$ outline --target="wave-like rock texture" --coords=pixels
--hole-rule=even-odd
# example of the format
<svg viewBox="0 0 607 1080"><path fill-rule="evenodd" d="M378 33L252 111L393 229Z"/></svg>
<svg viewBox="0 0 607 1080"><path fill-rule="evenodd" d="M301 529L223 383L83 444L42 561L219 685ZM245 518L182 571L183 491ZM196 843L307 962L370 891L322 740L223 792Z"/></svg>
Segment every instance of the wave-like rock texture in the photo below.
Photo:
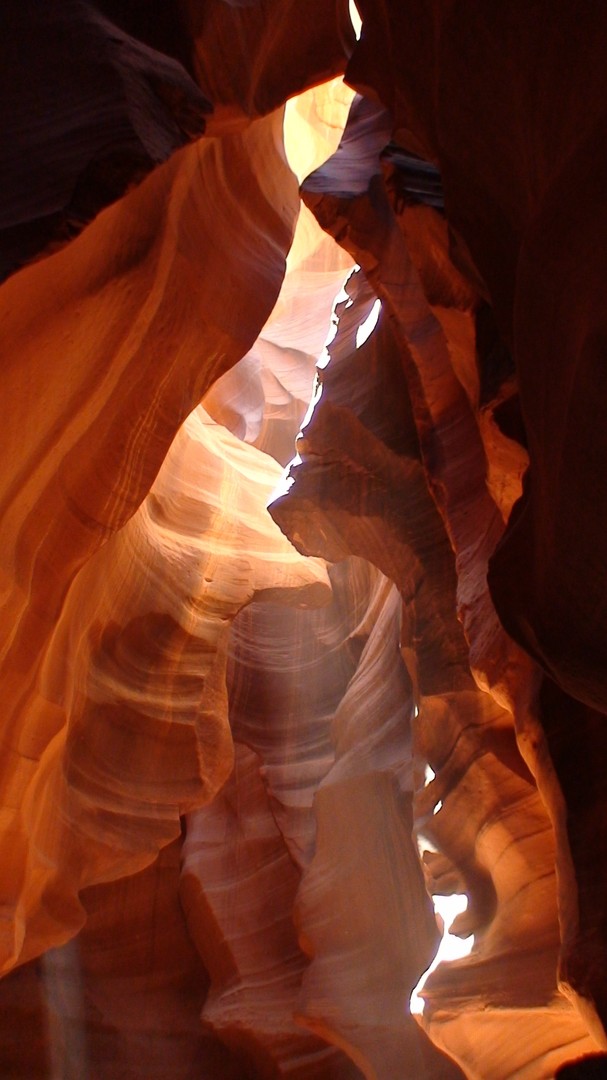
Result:
<svg viewBox="0 0 607 1080"><path fill-rule="evenodd" d="M40 952L49 938L64 939L81 921L77 896L82 887L134 873L180 832L179 814L211 799L231 771L232 759L225 684L229 626L243 605L260 598L314 605L325 601L330 590L323 566L298 557L263 509L281 470L273 461L216 426L199 409L180 430L149 495L132 520L87 563L72 586L46 656L39 689L38 712L44 714L44 704L56 725L62 714L68 719L48 743L16 819L16 828L28 838L27 858L19 874L14 953L3 960L6 966ZM58 814L50 823L43 809L50 798ZM237 568L227 556L235 546L240 551Z"/></svg>
<svg viewBox="0 0 607 1080"><path fill-rule="evenodd" d="M297 208L295 183L277 144L282 118L279 114L257 122L241 134L198 144L176 155L126 199L103 213L69 248L13 277L1 291L5 389L11 407L1 436L3 573L1 666L4 680L3 774L7 875L1 887L8 939L2 948L4 966L21 954L22 925L9 929L22 878L16 838L25 791L36 779L41 756L69 718L75 680L69 668L69 648L84 658L77 638L90 633L98 646L105 626L95 611L94 587L77 580L80 572L105 588L103 562L108 559L120 590L131 558L121 567L102 546L111 537L129 549L119 530L131 519L126 538L136 526L132 515L151 486L181 420L216 377L248 349L277 296ZM249 199L216 209L228 177L248 183ZM254 568L249 562L236 591L231 586L226 616L237 611L236 597L252 599ZM228 256L218 247L216 232L223 220L242 235ZM91 614L75 627L71 623L82 590ZM277 478L274 467L257 512L264 518L263 504ZM224 303L239 308L239 324L233 328ZM157 615L180 622L166 601ZM151 597L141 614L156 610ZM188 585L193 591L200 586L195 576ZM228 498L232 485L226 482L223 497ZM138 605L142 587L134 586Z"/></svg>
<svg viewBox="0 0 607 1080"><path fill-rule="evenodd" d="M311 0L304 7L296 0L211 0L202 4L195 0L182 0L180 5L188 37L192 44L192 60L198 83L215 106L213 127L242 123L243 119L266 115L292 96L342 73L355 41L347 3L342 0Z"/></svg>
<svg viewBox="0 0 607 1080"><path fill-rule="evenodd" d="M602 745L593 738L606 708L605 613L590 582L602 580L606 558L604 510L605 427L596 415L603 403L604 307L598 298L604 277L604 203L600 196L605 168L605 69L601 62L607 34L606 13L566 2L555 17L547 4L529 8L523 2L489 12L466 5L436 5L432 13L424 3L363 3L361 9L367 32L349 67L349 79L390 106L402 143L440 165L448 220L455 234L458 261L479 278L494 310L500 336L515 360L521 424L530 459L522 497L513 509L503 539L491 559L489 581L499 616L510 635L540 663L546 675L537 710L550 764L541 777L558 835L564 951L562 973L601 1040L606 1016L601 971L605 953L603 889L596 890L596 862L588 853L588 820L596 814L592 847L601 851L604 845L594 781L587 782L573 762L579 745L595 745L590 771L604 769Z"/></svg>
<svg viewBox="0 0 607 1080"><path fill-rule="evenodd" d="M597 5L360 0L362 36L356 43L345 0L172 0L152 7L136 0L70 0L54 6L27 1L3 6L0 270L2 429L0 436L0 1074L8 1079L207 1080L549 1080L582 1055L581 1075L602 1067L607 1013L604 862L605 577L603 343L606 16ZM442 930L430 897L464 894L468 904L450 929L473 946L466 956L436 966L422 985L423 1015L412 1016L409 998L436 954Z"/></svg>
<svg viewBox="0 0 607 1080"><path fill-rule="evenodd" d="M188 933L178 895L180 867L180 840L168 845L149 868L122 880L85 889L81 895L87 923L79 935L65 945L47 951L41 959L24 964L0 983L0 1067L3 1078L41 1080L53 1076L94 1077L111 1080L118 1076L131 1080L144 1076L156 1080L207 1078L211 1080L249 1080L246 1063L200 1027L199 1016L208 988L208 976Z"/></svg>
<svg viewBox="0 0 607 1080"><path fill-rule="evenodd" d="M480 423L481 386L474 364L475 312L482 301L450 263L446 229L432 189L390 148L385 156L386 182L379 159L388 126L386 114L358 99L336 157L304 183L303 196L325 228L336 236L365 270L383 306L371 336L355 351L355 330L368 314L372 296L361 272L351 279L328 366L322 370L315 409L298 442L300 461L290 468L290 488L271 511L301 550L335 559L351 553L368 557L398 584L404 602L401 646L415 693L412 757L419 765L414 813L431 891L467 893L469 909L454 923L454 933L476 935L471 957L439 970L426 982L424 1026L474 1076L550 1076L560 1060L592 1045L582 1021L557 988L559 932L556 902L554 833L536 784L516 745L515 724L524 727L534 681L532 666L501 631L486 586L486 564L503 530L503 520L518 489L524 458L516 449L494 458L491 482L487 483L486 456L501 440L486 418ZM525 1050L517 1058L506 1033L514 1022L526 1031ZM398 390L399 410L387 410L377 383ZM470 1029L477 1022L486 1035L472 1051ZM429 764L433 778L424 788L422 769ZM367 164L367 183L355 168L356 161Z"/></svg>
<svg viewBox="0 0 607 1080"><path fill-rule="evenodd" d="M460 1072L437 1053L408 1014L409 995L435 950L438 934L411 834L410 744L406 736L410 686L398 648L400 602L392 584L363 560L349 560L332 569L333 603L313 613L253 603L236 619L228 681L232 730L236 743L236 770L212 805L188 815L182 890L188 925L212 980L202 1019L230 1047L246 1053L261 1076L341 1077L390 1076L402 1066L413 1075L456 1077Z"/></svg>
<svg viewBox="0 0 607 1080"><path fill-rule="evenodd" d="M0 83L3 106L1 166L3 200L0 210L0 279L70 241L107 205L114 202L180 147L200 137L209 122L214 135L276 110L292 95L342 72L355 41L346 3L315 0L303 10L297 2L260 4L169 0L157 9L131 0L66 0L60 5L41 5L35 0L5 4L0 15L0 36L5 43Z"/></svg>

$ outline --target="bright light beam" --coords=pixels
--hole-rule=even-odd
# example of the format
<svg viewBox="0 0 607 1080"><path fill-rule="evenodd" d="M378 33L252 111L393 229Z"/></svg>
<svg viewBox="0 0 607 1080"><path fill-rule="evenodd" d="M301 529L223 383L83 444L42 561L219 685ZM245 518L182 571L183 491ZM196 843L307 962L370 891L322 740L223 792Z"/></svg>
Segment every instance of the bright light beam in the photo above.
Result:
<svg viewBox="0 0 607 1080"><path fill-rule="evenodd" d="M410 1010L412 1014L423 1015L424 1001L420 994L431 972L443 961L450 961L469 955L474 943L474 935L461 939L449 933L448 929L452 924L457 915L466 910L468 902L467 895L457 894L450 896L436 895L432 897L436 911L443 917L445 929L438 951L432 963L424 973L413 991L410 1000Z"/></svg>
<svg viewBox="0 0 607 1080"><path fill-rule="evenodd" d="M349 0L349 11L352 24L357 40L360 39L362 25L362 21L354 0Z"/></svg>
<svg viewBox="0 0 607 1080"><path fill-rule="evenodd" d="M368 338L377 324L381 308L381 301L378 297L375 301L368 316L357 329L356 338L356 349L360 348Z"/></svg>

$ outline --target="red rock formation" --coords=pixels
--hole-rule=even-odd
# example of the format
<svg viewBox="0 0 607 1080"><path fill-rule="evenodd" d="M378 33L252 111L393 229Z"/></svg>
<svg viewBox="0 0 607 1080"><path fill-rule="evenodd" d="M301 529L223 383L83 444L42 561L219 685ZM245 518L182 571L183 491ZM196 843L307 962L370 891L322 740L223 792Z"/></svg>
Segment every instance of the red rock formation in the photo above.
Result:
<svg viewBox="0 0 607 1080"><path fill-rule="evenodd" d="M217 1080L246 1080L248 1066L200 1027L199 1016L208 987L208 976L188 934L178 897L180 841L167 846L151 866L128 878L83 890L82 901L87 923L79 935L64 946L47 951L41 959L21 966L0 982L0 1068L3 1076L36 1079L55 1075L113 1077L194 1078L202 1075Z"/></svg>
<svg viewBox="0 0 607 1080"><path fill-rule="evenodd" d="M503 540L493 556L489 578L498 613L509 633L540 662L559 690L546 681L538 706L541 727L530 726L525 745L547 740L534 765L557 831L564 978L581 998L582 1012L602 1042L605 1005L595 958L603 953L603 909L587 871L587 821L596 803L578 769L571 775L572 746L590 740L605 706L601 611L587 582L598 577L604 562L604 526L600 511L604 452L595 413L601 399L602 305L595 294L602 284L602 200L604 84L603 50L607 25L602 12L568 3L559 6L558 17L544 5L531 9L520 3L489 12L463 4L388 4L361 4L367 34L348 71L355 84L374 90L392 108L402 143L429 156L441 166L448 220L455 233L459 263L475 271L494 309L502 338L512 348L530 461L523 497L514 509ZM574 739L566 748L556 732L566 730ZM602 770L598 745L591 766ZM380 66L379 54L392 59ZM571 724L572 708L580 719Z"/></svg>
<svg viewBox="0 0 607 1080"><path fill-rule="evenodd" d="M345 58L354 46L354 36L346 3L341 0L311 0L304 9L296 0L271 0L262 4L230 0L212 0L202 5L193 0L183 0L181 6L188 36L192 43L194 68L198 82L213 103L215 112L213 125L222 127L271 112L294 94L343 72Z"/></svg>
<svg viewBox="0 0 607 1080"><path fill-rule="evenodd" d="M485 585L487 560L502 529L500 509L508 510L508 483L492 479L500 507L485 484L485 455L498 441L482 442L489 428L476 420L480 389L464 349L474 296L449 268L446 238L422 219L434 210L401 207L398 221L392 216L368 145L381 146L383 118L360 103L354 107L350 127L335 158L304 185L304 195L321 221L367 270L385 307L373 336L362 348L375 359L360 358L358 388L345 411L358 364L345 365L335 340L313 415L297 445L303 462L291 468L292 486L272 512L301 549L335 558L349 551L368 556L398 583L406 605L402 644L416 692L419 717L414 726L414 755L431 766L437 777L417 798L417 829L442 855L426 857L433 889L466 892L471 903L456 932L475 932L473 957L429 981L426 1025L435 1040L452 1052L471 1076L518 1075L522 1066L541 1074L571 1052L566 1042L583 1047L584 1027L556 990L556 963L559 938L555 902L553 834L533 782L516 749L512 722L527 723L521 693L530 673L498 626ZM401 400L411 398L410 423L402 416L391 431L373 399L369 373L383 382L391 351L402 356ZM529 1030L529 1044L522 1060L498 1053L504 1005ZM493 1034L470 1054L466 1025L476 997L481 1000L479 1022ZM452 834L453 824L466 816L450 807L472 789L478 792L469 833ZM450 1017L444 1003L445 985L447 999L457 991L467 1001L465 1018ZM368 161L369 187L349 183L355 160ZM496 468L516 465L509 482L514 495L520 468L516 454L494 462ZM496 694L497 703L473 688L470 666L479 683ZM529 995L522 961L535 972L534 995ZM401 441L406 428L417 430L420 445ZM467 645L458 644L462 633L453 618L457 609L466 632ZM446 570L455 548L457 579ZM310 515L311 502L318 502L323 516ZM527 819L520 839L514 821ZM467 990L465 969L476 971ZM485 731L469 743L468 730ZM534 855L514 852L531 844ZM519 859L527 869L521 878L516 867ZM509 836L505 858L501 830ZM349 304L362 292L354 285ZM499 975L491 969L499 956Z"/></svg>
<svg viewBox="0 0 607 1080"><path fill-rule="evenodd" d="M0 18L0 35L5 43L0 87L3 103L3 202L0 218L1 251L0 274L2 279L32 258L70 240L100 211L179 147L204 132L206 116L213 108L187 70L188 43L176 17L152 20L125 5L72 0L51 8L29 1L4 5Z"/></svg>
<svg viewBox="0 0 607 1080"><path fill-rule="evenodd" d="M454 1078L549 1080L563 1064L606 1048L605 932L602 720L605 711L602 367L604 16L596 5L361 2L363 35L356 45L345 4L182 0L155 10L137 0L74 0L48 9L27 1L2 12L3 200L0 218L3 421L0 445L2 763L0 767L0 1072L3 1076L238 1080ZM437 967L424 984L424 1016L413 1019L408 1001L440 940L429 893L469 897L453 933L475 938L469 956ZM359 93L340 141L350 94L335 77L343 71ZM357 268L331 316L333 299L354 262Z"/></svg>

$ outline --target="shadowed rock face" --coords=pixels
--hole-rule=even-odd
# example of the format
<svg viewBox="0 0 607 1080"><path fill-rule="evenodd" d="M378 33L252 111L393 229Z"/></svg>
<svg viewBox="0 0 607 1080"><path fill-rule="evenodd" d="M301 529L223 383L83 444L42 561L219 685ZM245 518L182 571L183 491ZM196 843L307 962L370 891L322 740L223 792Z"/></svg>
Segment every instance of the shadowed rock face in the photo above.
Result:
<svg viewBox="0 0 607 1080"><path fill-rule="evenodd" d="M69 0L57 7L41 6L33 0L5 5L0 16L0 33L6 45L0 83L3 103L3 204L0 213L0 274L3 278L50 247L60 246L75 236L102 208L117 198L175 150L204 131L206 117L212 107L181 62L186 43L176 13L150 36L141 31L145 22L128 4L98 4Z"/></svg>
<svg viewBox="0 0 607 1080"><path fill-rule="evenodd" d="M604 775L606 690L604 340L606 17L598 5L360 0L363 34L356 42L345 1L174 0L157 12L138 0L76 0L45 6L27 0L1 9L0 278L3 419L0 437L0 1073L3 1077L180 1080L507 1080L600 1074L607 1040ZM430 897L466 894L453 934L475 939L468 956L440 964L425 981L423 1016L412 1016L409 997L436 953L442 931Z"/></svg>

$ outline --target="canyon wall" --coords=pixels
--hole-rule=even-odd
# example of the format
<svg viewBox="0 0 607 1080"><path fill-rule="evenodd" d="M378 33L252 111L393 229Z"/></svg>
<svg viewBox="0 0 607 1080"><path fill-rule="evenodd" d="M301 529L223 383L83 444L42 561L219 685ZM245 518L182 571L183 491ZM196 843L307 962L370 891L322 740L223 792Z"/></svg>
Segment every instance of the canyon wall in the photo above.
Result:
<svg viewBox="0 0 607 1080"><path fill-rule="evenodd" d="M568 1061L600 1072L607 1047L606 916L602 882L605 569L603 374L605 15L597 4L476 5L466 0L359 0L362 31L357 39L345 0L171 0L158 13L135 0L70 0L56 8L25 1L3 8L0 342L5 409L0 440L0 680L3 711L0 777L0 1074L9 1078L203 1080L550 1080ZM420 989L424 1011L412 1013L411 996L436 954L445 928L431 897L467 898L450 929L468 953L435 966Z"/></svg>

